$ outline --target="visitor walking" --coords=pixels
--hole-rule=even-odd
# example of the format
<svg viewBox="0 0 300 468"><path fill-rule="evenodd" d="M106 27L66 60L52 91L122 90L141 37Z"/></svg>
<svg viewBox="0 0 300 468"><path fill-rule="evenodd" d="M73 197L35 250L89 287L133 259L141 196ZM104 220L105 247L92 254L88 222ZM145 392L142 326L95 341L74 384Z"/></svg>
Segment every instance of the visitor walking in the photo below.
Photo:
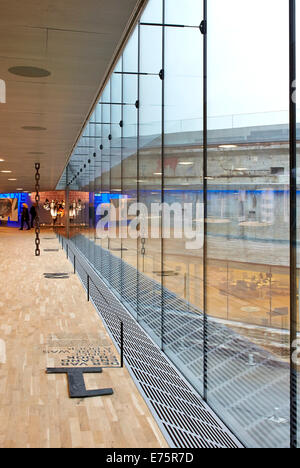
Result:
<svg viewBox="0 0 300 468"><path fill-rule="evenodd" d="M34 228L34 223L37 216L36 205L32 205L31 210L30 208L31 222L31 228Z"/></svg>
<svg viewBox="0 0 300 468"><path fill-rule="evenodd" d="M22 207L21 218L21 226L20 230L23 230L24 226L24 223L26 223L28 227L27 226L27 230L30 230L30 222L28 206L27 204L23 203Z"/></svg>

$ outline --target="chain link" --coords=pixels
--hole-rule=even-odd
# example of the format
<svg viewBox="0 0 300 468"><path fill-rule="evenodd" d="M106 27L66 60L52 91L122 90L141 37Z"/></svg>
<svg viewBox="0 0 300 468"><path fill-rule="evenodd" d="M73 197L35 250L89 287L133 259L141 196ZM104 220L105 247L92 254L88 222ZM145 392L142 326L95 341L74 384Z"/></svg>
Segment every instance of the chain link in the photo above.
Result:
<svg viewBox="0 0 300 468"><path fill-rule="evenodd" d="M40 168L40 164L36 162L35 166L36 172L35 179L36 183L35 187L36 193L35 198L37 215L35 219L35 232L36 236L35 243L36 248L35 251L35 256L40 256L40 223L39 212L40 192L40 174L39 172Z"/></svg>

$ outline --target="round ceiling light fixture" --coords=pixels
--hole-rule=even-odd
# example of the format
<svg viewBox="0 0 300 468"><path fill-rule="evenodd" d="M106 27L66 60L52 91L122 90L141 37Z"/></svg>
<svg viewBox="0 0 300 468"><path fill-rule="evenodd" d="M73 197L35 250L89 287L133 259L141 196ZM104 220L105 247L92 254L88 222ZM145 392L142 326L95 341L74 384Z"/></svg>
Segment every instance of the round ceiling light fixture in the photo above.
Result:
<svg viewBox="0 0 300 468"><path fill-rule="evenodd" d="M34 78L42 78L50 76L52 74L48 70L36 67L28 66L16 66L8 69L9 72L15 75L23 77Z"/></svg>
<svg viewBox="0 0 300 468"><path fill-rule="evenodd" d="M47 130L47 128L38 126L23 126L22 128L23 130L32 131L43 131Z"/></svg>

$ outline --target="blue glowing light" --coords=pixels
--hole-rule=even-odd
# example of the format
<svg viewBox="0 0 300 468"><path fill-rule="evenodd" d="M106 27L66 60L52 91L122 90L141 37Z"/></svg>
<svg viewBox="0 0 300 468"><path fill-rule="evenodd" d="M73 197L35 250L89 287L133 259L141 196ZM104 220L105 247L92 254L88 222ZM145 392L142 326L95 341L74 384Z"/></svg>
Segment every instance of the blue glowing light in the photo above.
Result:
<svg viewBox="0 0 300 468"><path fill-rule="evenodd" d="M13 222L8 219L7 226L10 227L19 227L20 223L20 217L23 203L27 203L28 207L31 203L30 198L30 195L27 193L23 193L17 192L19 193L12 193L0 194L0 199L17 199L18 201L18 222Z"/></svg>

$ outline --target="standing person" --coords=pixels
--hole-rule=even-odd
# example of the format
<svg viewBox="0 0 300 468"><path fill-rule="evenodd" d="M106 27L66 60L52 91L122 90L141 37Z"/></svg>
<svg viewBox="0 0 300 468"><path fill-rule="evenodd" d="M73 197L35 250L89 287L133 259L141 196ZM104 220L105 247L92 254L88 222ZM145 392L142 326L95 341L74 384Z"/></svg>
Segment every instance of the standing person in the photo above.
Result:
<svg viewBox="0 0 300 468"><path fill-rule="evenodd" d="M23 203L22 207L21 218L21 226L20 230L23 230L24 226L24 222L28 225L27 230L30 230L30 222L28 206L27 204Z"/></svg>
<svg viewBox="0 0 300 468"><path fill-rule="evenodd" d="M37 204L33 205L32 206L30 210L31 220L31 228L34 228L34 223L37 216L36 205Z"/></svg>

